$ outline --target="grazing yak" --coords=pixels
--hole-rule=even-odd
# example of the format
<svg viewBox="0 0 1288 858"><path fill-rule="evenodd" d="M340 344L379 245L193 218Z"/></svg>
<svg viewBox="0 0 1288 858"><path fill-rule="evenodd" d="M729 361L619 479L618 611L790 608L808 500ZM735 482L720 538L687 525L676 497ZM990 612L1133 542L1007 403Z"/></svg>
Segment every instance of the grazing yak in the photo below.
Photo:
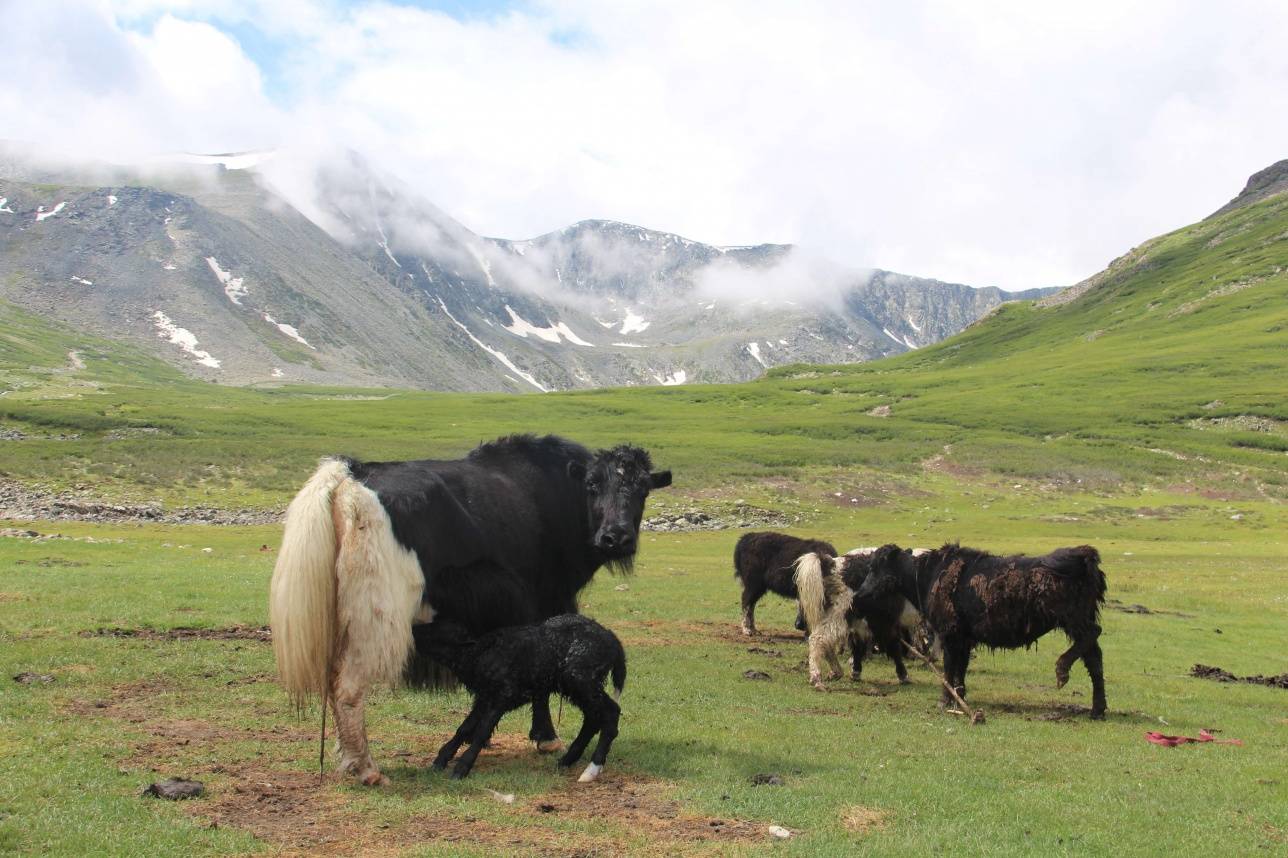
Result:
<svg viewBox="0 0 1288 858"><path fill-rule="evenodd" d="M416 628L416 651L430 655L450 669L474 696L471 710L452 738L440 748L432 767L444 770L466 740L471 744L454 767L452 779L467 777L481 749L486 745L502 715L537 698L559 693L583 712L583 727L559 762L561 769L575 765L596 733L600 736L590 763L579 778L582 783L596 781L619 729L620 708L616 701L624 687L626 676L625 652L618 638L601 624L575 613L554 617L538 625L507 627L474 638L462 624L443 619ZM614 696L605 693L604 684L611 672Z"/></svg>
<svg viewBox="0 0 1288 858"><path fill-rule="evenodd" d="M339 768L371 786L386 782L368 751L363 700L374 682L433 684L448 680L428 656L413 651L413 624L449 618L476 635L505 626L530 624L577 610L577 595L601 566L630 570L648 492L671 484L670 471L653 472L647 451L627 444L593 454L583 446L555 436L515 435L479 446L464 459L369 463L345 458L325 459L287 509L282 546L272 578L269 608L279 678L298 706L316 698L333 709L341 754ZM543 752L560 748L545 695L534 698L531 737Z"/></svg>
<svg viewBox="0 0 1288 858"><path fill-rule="evenodd" d="M923 618L908 599L896 592L878 593L861 606L853 599L871 572L874 548L854 549L840 558L820 550L799 556L794 565L794 578L799 594L800 611L809 630L809 680L818 690L827 690L821 674L824 660L832 667L830 678L839 678L842 672L837 653L848 643L851 651L852 679L859 680L869 643L874 642L893 660L899 683L909 682L903 659L904 634L913 639Z"/></svg>
<svg viewBox="0 0 1288 858"><path fill-rule="evenodd" d="M964 699L966 673L972 650L978 643L994 648L1026 648L1052 629L1062 629L1073 644L1057 658L1055 669L1058 688L1066 685L1073 662L1081 658L1091 678L1093 691L1090 717L1101 720L1106 710L1099 618L1107 587L1097 550L1090 546L1062 548L1040 558L1021 555L998 556L953 544L918 555L894 545L882 546L873 556L869 575L854 597L860 611L895 594L918 604L943 645L945 677ZM941 705L950 705L952 698L945 687Z"/></svg>
<svg viewBox="0 0 1288 858"><path fill-rule="evenodd" d="M756 604L768 590L786 598L796 599L798 595L793 573L795 560L805 553L818 552L835 555L837 550L830 544L819 540L803 539L776 532L753 532L743 535L737 542L734 553L735 576L742 584L742 633L750 637L756 634L754 614ZM802 618L798 613L796 628L806 628Z"/></svg>

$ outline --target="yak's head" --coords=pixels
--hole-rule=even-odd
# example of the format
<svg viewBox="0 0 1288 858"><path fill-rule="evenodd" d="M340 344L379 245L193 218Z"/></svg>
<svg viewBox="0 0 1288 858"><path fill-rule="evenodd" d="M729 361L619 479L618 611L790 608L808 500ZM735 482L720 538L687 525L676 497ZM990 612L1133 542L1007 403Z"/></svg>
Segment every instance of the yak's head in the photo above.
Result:
<svg viewBox="0 0 1288 858"><path fill-rule="evenodd" d="M671 485L671 471L653 472L650 457L645 450L629 445L621 445L611 449L599 451L588 466L576 462L569 465L569 476L582 480L586 492L591 544L606 562L629 568L637 548L639 530L647 497L651 490Z"/></svg>
<svg viewBox="0 0 1288 858"><path fill-rule="evenodd" d="M894 544L887 544L877 549L863 558L868 568L862 584L854 596L855 602L860 604L868 602L890 592L901 592L904 588L904 583L913 570L913 556L910 550L903 549Z"/></svg>

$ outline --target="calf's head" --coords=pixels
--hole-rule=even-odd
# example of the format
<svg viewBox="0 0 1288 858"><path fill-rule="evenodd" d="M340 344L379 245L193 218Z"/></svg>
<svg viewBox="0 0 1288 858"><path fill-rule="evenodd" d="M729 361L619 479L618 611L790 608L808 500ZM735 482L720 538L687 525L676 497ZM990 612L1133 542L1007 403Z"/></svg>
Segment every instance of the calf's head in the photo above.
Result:
<svg viewBox="0 0 1288 858"><path fill-rule="evenodd" d="M629 445L621 445L611 449L599 451L587 467L575 462L569 466L570 477L582 480L587 498L588 524L593 548L609 563L629 567L637 548L639 530L647 497L651 490L671 485L671 471L653 471L649 454L643 449Z"/></svg>

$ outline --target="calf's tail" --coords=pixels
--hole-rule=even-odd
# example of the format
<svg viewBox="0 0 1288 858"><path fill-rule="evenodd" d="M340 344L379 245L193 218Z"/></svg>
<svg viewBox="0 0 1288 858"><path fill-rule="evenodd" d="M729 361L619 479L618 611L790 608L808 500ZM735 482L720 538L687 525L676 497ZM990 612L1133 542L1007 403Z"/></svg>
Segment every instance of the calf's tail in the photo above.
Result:
<svg viewBox="0 0 1288 858"><path fill-rule="evenodd" d="M619 643L614 663L611 669L611 678L613 690L612 696L615 701L619 701L624 688L626 677L626 659L624 650Z"/></svg>

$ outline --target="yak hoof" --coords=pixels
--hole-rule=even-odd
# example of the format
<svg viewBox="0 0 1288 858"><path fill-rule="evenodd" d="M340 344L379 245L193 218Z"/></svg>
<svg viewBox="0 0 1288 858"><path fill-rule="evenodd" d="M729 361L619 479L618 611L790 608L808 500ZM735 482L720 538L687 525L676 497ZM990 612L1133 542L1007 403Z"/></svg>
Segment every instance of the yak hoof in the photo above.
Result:
<svg viewBox="0 0 1288 858"><path fill-rule="evenodd" d="M757 633L755 629L750 627L742 626L741 633L745 636L751 637L756 635Z"/></svg>
<svg viewBox="0 0 1288 858"><path fill-rule="evenodd" d="M898 681L900 685L911 685L911 679L907 675L898 677Z"/></svg>
<svg viewBox="0 0 1288 858"><path fill-rule="evenodd" d="M1090 718L1093 720L1105 720L1106 716L1106 712L1102 709L1103 710L1093 710L1090 714Z"/></svg>
<svg viewBox="0 0 1288 858"><path fill-rule="evenodd" d="M366 786L378 787L390 785L390 780L378 771L374 771L363 777L361 782Z"/></svg>
<svg viewBox="0 0 1288 858"><path fill-rule="evenodd" d="M1061 671L1057 669L1056 674L1057 690L1062 688L1069 682L1069 673L1066 671Z"/></svg>
<svg viewBox="0 0 1288 858"><path fill-rule="evenodd" d="M539 753L554 753L564 748L564 743L558 738L537 741L536 746Z"/></svg>
<svg viewBox="0 0 1288 858"><path fill-rule="evenodd" d="M592 762L586 768L578 779L578 783L590 783L595 781L601 772L603 767Z"/></svg>
<svg viewBox="0 0 1288 858"><path fill-rule="evenodd" d="M829 690L823 682L819 680L816 680L811 683L813 687L817 690L822 692L826 692Z"/></svg>

